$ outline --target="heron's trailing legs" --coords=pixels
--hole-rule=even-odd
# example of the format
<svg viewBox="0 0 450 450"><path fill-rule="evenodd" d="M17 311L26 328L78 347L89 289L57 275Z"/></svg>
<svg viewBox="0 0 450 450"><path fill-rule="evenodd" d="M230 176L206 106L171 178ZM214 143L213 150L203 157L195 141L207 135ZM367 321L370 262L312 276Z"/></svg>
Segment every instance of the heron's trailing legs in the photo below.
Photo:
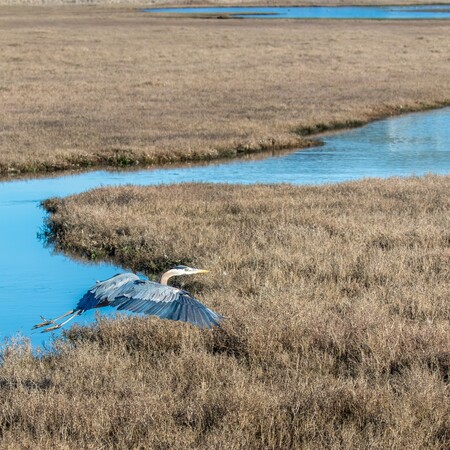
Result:
<svg viewBox="0 0 450 450"><path fill-rule="evenodd" d="M45 317L41 316L42 320L44 321L32 327L34 328L31 329L35 329L47 326L48 325L54 324L54 326L45 329L41 332L47 332L60 328L75 317L79 315L83 311L79 310L73 309L54 319L46 319ZM56 324L56 321L68 316L71 315L73 316L60 324Z"/></svg>
<svg viewBox="0 0 450 450"><path fill-rule="evenodd" d="M58 320L63 318L75 312L75 310L73 309L54 319L46 319L45 317L41 316L42 322L32 327L32 329L35 329L43 327L48 325L53 324Z"/></svg>
<svg viewBox="0 0 450 450"><path fill-rule="evenodd" d="M45 329L41 332L43 333L55 330L60 328L70 321L71 320L82 313L82 310L76 310L72 313L74 314L66 320L60 324L56 324L53 326ZM67 315L66 313L65 317Z"/></svg>

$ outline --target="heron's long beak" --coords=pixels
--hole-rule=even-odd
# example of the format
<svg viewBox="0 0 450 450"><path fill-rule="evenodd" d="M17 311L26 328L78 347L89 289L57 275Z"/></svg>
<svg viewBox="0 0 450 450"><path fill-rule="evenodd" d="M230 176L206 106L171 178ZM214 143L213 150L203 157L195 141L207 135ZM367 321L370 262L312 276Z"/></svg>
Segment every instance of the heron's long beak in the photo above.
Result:
<svg viewBox="0 0 450 450"><path fill-rule="evenodd" d="M210 270L201 269L197 269L197 272L195 273L208 273L209 271Z"/></svg>

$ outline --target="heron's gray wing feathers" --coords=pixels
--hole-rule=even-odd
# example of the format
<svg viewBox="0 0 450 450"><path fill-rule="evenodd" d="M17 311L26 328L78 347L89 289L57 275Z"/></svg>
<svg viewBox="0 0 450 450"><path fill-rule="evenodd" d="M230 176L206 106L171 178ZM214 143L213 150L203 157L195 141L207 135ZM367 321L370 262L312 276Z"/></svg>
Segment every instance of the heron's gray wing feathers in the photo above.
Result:
<svg viewBox="0 0 450 450"><path fill-rule="evenodd" d="M138 276L132 273L121 273L123 274L118 274L106 280L96 283L79 301L75 309L77 309L85 311L97 307L107 305L115 298L125 292L126 292L128 284L140 279Z"/></svg>
<svg viewBox="0 0 450 450"><path fill-rule="evenodd" d="M110 302L111 306L115 306L119 310L127 310L139 313L154 315L164 319L187 322L202 328L209 328L219 325L223 318L194 298L189 292L169 286L149 281L137 280L128 284L124 292L116 296L116 298Z"/></svg>

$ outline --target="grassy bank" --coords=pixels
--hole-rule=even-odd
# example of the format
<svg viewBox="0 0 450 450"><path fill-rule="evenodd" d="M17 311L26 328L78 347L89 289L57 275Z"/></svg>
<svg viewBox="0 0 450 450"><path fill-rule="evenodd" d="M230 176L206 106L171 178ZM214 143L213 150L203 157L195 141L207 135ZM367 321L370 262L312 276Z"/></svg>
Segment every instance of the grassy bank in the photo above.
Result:
<svg viewBox="0 0 450 450"><path fill-rule="evenodd" d="M178 261L210 269L210 274L186 280L186 286L205 303L229 318L222 329L205 332L180 323L138 317L97 323L94 327L74 327L66 333L66 343L57 342L53 353L38 359L24 346L10 347L2 353L0 432L3 448L84 448L309 449L328 448L379 449L389 448L446 449L450 439L448 417L450 236L449 201L450 177L379 180L318 187L199 185L105 188L45 204L51 213L49 225L58 247L89 258L103 258L153 274Z"/></svg>
<svg viewBox="0 0 450 450"><path fill-rule="evenodd" d="M270 149L307 146L305 134L315 130L339 128L407 111L448 104L450 100L447 53L450 42L450 22L421 22L205 20L154 18L129 8L83 7L72 6L39 8L2 6L0 17L0 58L2 62L2 77L0 81L0 174L34 173L99 166L127 166L161 164L217 158Z"/></svg>

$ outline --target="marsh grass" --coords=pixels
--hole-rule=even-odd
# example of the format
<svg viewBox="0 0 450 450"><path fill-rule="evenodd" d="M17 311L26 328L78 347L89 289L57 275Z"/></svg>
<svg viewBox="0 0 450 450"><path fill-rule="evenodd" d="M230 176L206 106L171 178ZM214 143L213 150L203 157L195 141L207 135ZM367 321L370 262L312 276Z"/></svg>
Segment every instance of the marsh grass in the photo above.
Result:
<svg viewBox="0 0 450 450"><path fill-rule="evenodd" d="M298 148L309 144L305 136L320 130L347 127L394 114L450 104L450 82L447 57L450 44L450 21L418 22L263 20L207 20L156 18L130 7L23 7L2 6L0 17L0 59L2 63L0 85L0 174L49 172L103 166L116 167L163 164L213 159L280 148Z"/></svg>
<svg viewBox="0 0 450 450"><path fill-rule="evenodd" d="M184 285L206 304L228 317L223 328L205 332L188 325L151 318L130 317L107 320L100 317L93 326L73 326L47 351L36 358L25 344L16 343L3 349L0 370L0 432L2 448L44 448L261 449L381 449L390 448L447 449L450 437L448 391L449 359L450 177L428 177L423 178L375 180L318 187L203 185L103 188L65 199L52 199L44 204L51 212L48 225L58 248L89 257L94 253L151 276L178 261L210 269L207 275L186 279Z"/></svg>

